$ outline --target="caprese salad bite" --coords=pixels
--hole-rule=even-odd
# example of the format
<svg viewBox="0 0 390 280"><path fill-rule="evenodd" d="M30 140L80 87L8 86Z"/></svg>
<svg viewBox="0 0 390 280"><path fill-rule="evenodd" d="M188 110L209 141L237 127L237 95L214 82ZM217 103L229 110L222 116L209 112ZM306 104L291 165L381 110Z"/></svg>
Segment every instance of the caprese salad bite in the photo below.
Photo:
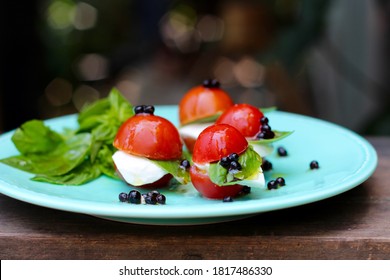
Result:
<svg viewBox="0 0 390 280"><path fill-rule="evenodd" d="M118 149L112 156L118 175L129 185L144 188L159 188L167 186L173 177L182 184L188 183L189 179L189 166L186 165L188 161L183 158L182 147L183 145L177 129L171 122L164 118L154 114L154 107L150 105L139 105L134 108L135 115L131 117L120 126L113 143L114 147Z"/></svg>
<svg viewBox="0 0 390 280"><path fill-rule="evenodd" d="M234 103L229 94L220 87L220 83L216 80L209 79L204 81L202 85L197 86L191 89L184 95L179 104L179 114L180 126L179 131L188 150L192 152L195 141L200 133L202 131L207 127L215 122L216 119L227 109L231 107Z"/></svg>
<svg viewBox="0 0 390 280"><path fill-rule="evenodd" d="M269 120L259 108L248 104L236 104L229 108L216 120L215 124L228 124L236 128L249 142L257 153L262 157L264 157L272 153L273 149L272 143L281 139L292 133L290 132L272 130L270 124Z"/></svg>
<svg viewBox="0 0 390 280"><path fill-rule="evenodd" d="M261 156L256 153L243 135L235 127L225 124L214 124L202 131L196 141L194 147L192 159L193 163L190 169L190 173L192 184L200 194L204 197L212 199L222 199L234 197L244 193L248 193L251 187L263 187L265 183L263 172L261 167L262 161Z"/></svg>

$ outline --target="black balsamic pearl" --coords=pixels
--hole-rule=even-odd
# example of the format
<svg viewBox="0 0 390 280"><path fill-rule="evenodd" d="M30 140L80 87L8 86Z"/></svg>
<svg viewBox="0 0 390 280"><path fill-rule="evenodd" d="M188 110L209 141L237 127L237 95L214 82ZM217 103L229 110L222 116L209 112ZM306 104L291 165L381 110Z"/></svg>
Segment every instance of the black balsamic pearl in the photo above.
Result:
<svg viewBox="0 0 390 280"><path fill-rule="evenodd" d="M225 197L223 198L223 202L233 202L233 198L230 196Z"/></svg>
<svg viewBox="0 0 390 280"><path fill-rule="evenodd" d="M273 167L271 162L267 160L264 160L262 163L262 167L263 171L267 171L272 170Z"/></svg>
<svg viewBox="0 0 390 280"><path fill-rule="evenodd" d="M128 197L128 202L134 204L140 204L141 202L141 193L136 190L133 190L129 192Z"/></svg>
<svg viewBox="0 0 390 280"><path fill-rule="evenodd" d="M159 194L158 196L157 194L156 200L158 204L164 204L166 203L166 199L165 195L161 194Z"/></svg>
<svg viewBox="0 0 390 280"><path fill-rule="evenodd" d="M228 168L230 165L230 161L228 157L222 157L220 161L220 165L225 168Z"/></svg>
<svg viewBox="0 0 390 280"><path fill-rule="evenodd" d="M261 124L268 124L269 123L269 119L268 118L264 116L264 118L263 116L260 120Z"/></svg>
<svg viewBox="0 0 390 280"><path fill-rule="evenodd" d="M157 204L157 200L156 197L150 196L146 196L145 199L145 203L148 204L154 205Z"/></svg>
<svg viewBox="0 0 390 280"><path fill-rule="evenodd" d="M219 88L220 86L220 84L218 80L214 79L208 79L203 81L203 86L207 88Z"/></svg>
<svg viewBox="0 0 390 280"><path fill-rule="evenodd" d="M277 189L278 185L276 181L274 180L272 180L267 183L267 187L269 190L276 189Z"/></svg>
<svg viewBox="0 0 390 280"><path fill-rule="evenodd" d="M185 159L180 162L180 167L186 170L190 168L190 162L187 160Z"/></svg>
<svg viewBox="0 0 390 280"><path fill-rule="evenodd" d="M144 113L153 115L155 110L154 106L152 105L145 105L144 108Z"/></svg>
<svg viewBox="0 0 390 280"><path fill-rule="evenodd" d="M247 186L243 186L243 188L241 192L243 194L249 194L251 191L251 187Z"/></svg>
<svg viewBox="0 0 390 280"><path fill-rule="evenodd" d="M261 132L256 135L256 139L265 139L265 133L263 132Z"/></svg>
<svg viewBox="0 0 390 280"><path fill-rule="evenodd" d="M139 114L144 112L144 105L138 105L134 107L134 112L135 114Z"/></svg>
<svg viewBox="0 0 390 280"><path fill-rule="evenodd" d="M310 169L318 169L319 167L319 163L316 161L314 160L310 162Z"/></svg>
<svg viewBox="0 0 390 280"><path fill-rule="evenodd" d="M233 161L230 163L229 170L235 170L233 171L238 170L238 171L243 169L242 168L242 167L240 163L236 161Z"/></svg>
<svg viewBox="0 0 390 280"><path fill-rule="evenodd" d="M279 177L275 180L279 187L280 186L285 186L286 185L285 180L284 178L280 177Z"/></svg>
<svg viewBox="0 0 390 280"><path fill-rule="evenodd" d="M270 131L272 130L270 126L269 127L268 123L264 124L263 124L261 128L262 133L263 132Z"/></svg>
<svg viewBox="0 0 390 280"><path fill-rule="evenodd" d="M270 139L274 138L275 135L273 131L272 130L268 130L263 132L264 134L264 139Z"/></svg>
<svg viewBox="0 0 390 280"><path fill-rule="evenodd" d="M238 161L239 157L240 156L236 153L233 153L229 155L228 158L230 161Z"/></svg>
<svg viewBox="0 0 390 280"><path fill-rule="evenodd" d="M279 156L284 157L288 155L287 150L283 147L278 147L277 152Z"/></svg>
<svg viewBox="0 0 390 280"><path fill-rule="evenodd" d="M126 202L128 199L128 194L123 192L119 194L119 198L120 202Z"/></svg>

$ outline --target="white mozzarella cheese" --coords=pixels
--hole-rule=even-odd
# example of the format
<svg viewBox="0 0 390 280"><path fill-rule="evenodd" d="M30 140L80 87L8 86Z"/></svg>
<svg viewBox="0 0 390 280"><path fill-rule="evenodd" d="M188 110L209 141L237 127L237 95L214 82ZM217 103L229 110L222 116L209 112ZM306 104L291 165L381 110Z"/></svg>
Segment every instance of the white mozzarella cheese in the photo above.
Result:
<svg viewBox="0 0 390 280"><path fill-rule="evenodd" d="M164 176L167 172L160 167L149 160L145 158L129 154L122 151L116 151L112 157L117 169L122 176L125 181L130 184L134 186L138 186L155 182Z"/></svg>

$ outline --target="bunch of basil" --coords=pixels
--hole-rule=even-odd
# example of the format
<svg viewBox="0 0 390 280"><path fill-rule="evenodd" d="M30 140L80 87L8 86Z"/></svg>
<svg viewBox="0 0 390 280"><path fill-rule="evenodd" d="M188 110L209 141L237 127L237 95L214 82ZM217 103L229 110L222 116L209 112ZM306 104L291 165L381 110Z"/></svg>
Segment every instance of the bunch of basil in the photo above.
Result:
<svg viewBox="0 0 390 280"><path fill-rule="evenodd" d="M28 121L15 131L12 137L13 143L21 154L0 160L1 162L19 169L35 174L32 180L64 185L80 185L97 178L102 174L116 178L112 155L115 151L112 144L118 129L123 122L133 115L133 107L121 94L118 90L113 88L107 97L99 100L84 108L79 114L77 119L79 127L73 130L65 130L61 133L56 132L45 125L43 121L37 120Z"/></svg>

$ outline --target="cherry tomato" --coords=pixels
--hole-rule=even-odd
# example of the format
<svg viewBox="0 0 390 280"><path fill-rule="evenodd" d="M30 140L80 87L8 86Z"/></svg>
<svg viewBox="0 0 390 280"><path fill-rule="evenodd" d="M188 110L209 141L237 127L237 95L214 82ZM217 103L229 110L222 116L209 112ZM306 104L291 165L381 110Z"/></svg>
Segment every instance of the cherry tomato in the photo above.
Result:
<svg viewBox="0 0 390 280"><path fill-rule="evenodd" d="M193 88L188 91L181 100L179 104L179 118L182 125L204 118L212 116L218 113L222 113L223 112L234 104L230 97L225 91L218 87L206 87L202 85Z"/></svg>
<svg viewBox="0 0 390 280"><path fill-rule="evenodd" d="M193 160L195 163L202 164L219 161L223 157L227 156L232 153L240 154L244 152L248 146L248 143L244 136L235 128L229 125L225 124L216 124L208 127L201 132L198 138L195 143L193 151Z"/></svg>
<svg viewBox="0 0 390 280"><path fill-rule="evenodd" d="M242 190L243 186L239 185L223 186L222 187L215 184L210 180L208 175L204 172L195 166L190 167L190 174L192 183L199 193L201 193L204 197L212 199L222 199L228 196L234 197L238 195Z"/></svg>
<svg viewBox="0 0 390 280"><path fill-rule="evenodd" d="M235 104L235 105L226 110L217 120L216 123L219 124L223 123L228 124L234 127L240 131L245 137L253 137L258 134L261 129L262 125L260 119L265 116L258 108L248 104Z"/></svg>
<svg viewBox="0 0 390 280"><path fill-rule="evenodd" d="M125 152L138 156L142 156L150 159L165 160L179 159L182 154L182 143L178 131L174 125L164 118L149 114L138 114L128 119L119 129L113 143L114 147Z"/></svg>

